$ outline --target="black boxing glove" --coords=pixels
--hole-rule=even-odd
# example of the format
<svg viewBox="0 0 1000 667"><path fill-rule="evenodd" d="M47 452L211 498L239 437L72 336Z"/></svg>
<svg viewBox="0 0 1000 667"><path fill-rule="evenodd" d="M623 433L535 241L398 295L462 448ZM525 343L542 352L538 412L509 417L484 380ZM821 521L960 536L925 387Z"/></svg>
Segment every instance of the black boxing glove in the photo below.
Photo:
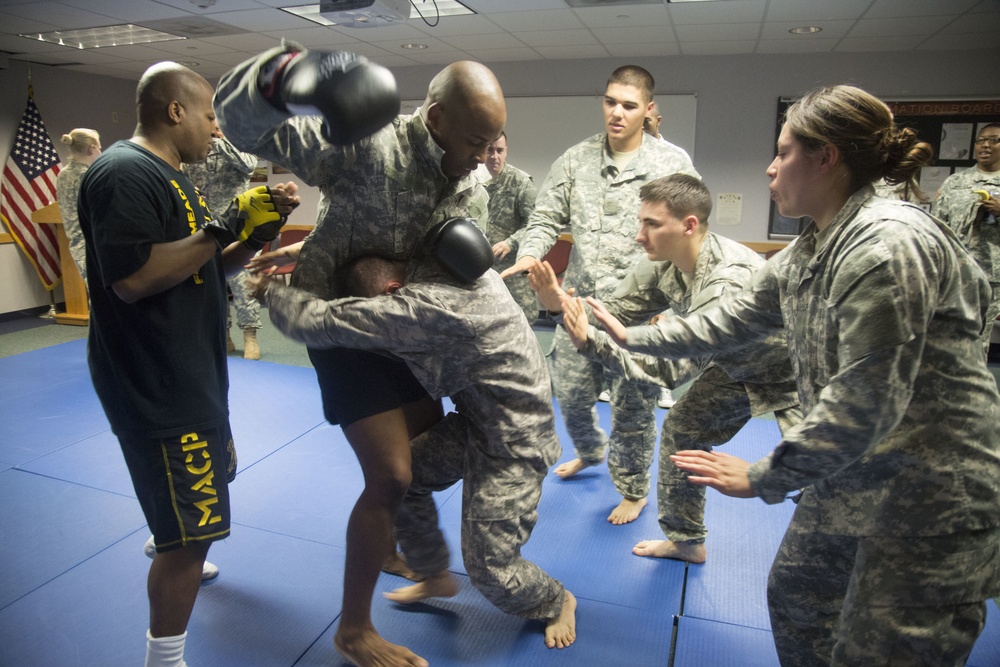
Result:
<svg viewBox="0 0 1000 667"><path fill-rule="evenodd" d="M320 115L324 117L323 136L334 145L348 145L370 136L388 124L400 113L400 99L394 77L389 70L362 57L344 51L328 52L306 50L301 52L287 52L272 58L262 67L258 80L258 87L267 100L278 109L296 115Z"/></svg>
<svg viewBox="0 0 1000 667"><path fill-rule="evenodd" d="M425 238L431 255L452 275L463 282L471 284L492 267L494 260L491 244L476 222L473 218L455 217L436 224L428 232Z"/></svg>
<svg viewBox="0 0 1000 667"><path fill-rule="evenodd" d="M232 200L229 206L222 214L207 220L202 228L213 237L219 247L223 249L236 242L242 243L246 248L257 251L277 236L287 219L277 212L273 203L270 190L267 186L258 186L239 195Z"/></svg>

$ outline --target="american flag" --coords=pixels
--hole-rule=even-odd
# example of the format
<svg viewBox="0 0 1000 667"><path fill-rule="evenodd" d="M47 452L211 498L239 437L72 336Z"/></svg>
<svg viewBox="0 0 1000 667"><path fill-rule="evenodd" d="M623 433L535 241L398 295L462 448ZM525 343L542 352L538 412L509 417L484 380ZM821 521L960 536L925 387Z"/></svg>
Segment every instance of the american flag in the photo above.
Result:
<svg viewBox="0 0 1000 667"><path fill-rule="evenodd" d="M2 189L0 193L0 215L10 233L36 269L40 278L47 290L53 290L61 278L60 262L55 230L52 225L34 223L31 219L32 212L56 201L56 176L60 170L58 154L49 136L30 92L26 108L17 130L13 146L4 167Z"/></svg>

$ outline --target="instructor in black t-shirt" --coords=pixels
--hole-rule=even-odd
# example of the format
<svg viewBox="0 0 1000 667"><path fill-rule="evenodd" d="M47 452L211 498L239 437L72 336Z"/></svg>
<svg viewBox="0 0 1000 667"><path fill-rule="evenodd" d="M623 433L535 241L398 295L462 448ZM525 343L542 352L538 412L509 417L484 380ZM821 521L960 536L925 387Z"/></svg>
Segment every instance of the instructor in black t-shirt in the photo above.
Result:
<svg viewBox="0 0 1000 667"><path fill-rule="evenodd" d="M216 127L211 85L200 75L174 63L161 63L144 72L137 89L137 125L132 139L114 144L92 166L82 181L79 202L80 223L85 238L91 308L88 357L93 383L125 457L137 496L155 540L156 550L147 581L150 609L146 667L182 666L186 629L198 591L204 562L211 542L229 536L230 522L228 483L235 476L236 460L228 416L228 379L226 355L226 274L238 271L279 229L298 202L294 183L253 189L237 197L226 211L210 212L179 166L206 159Z"/></svg>

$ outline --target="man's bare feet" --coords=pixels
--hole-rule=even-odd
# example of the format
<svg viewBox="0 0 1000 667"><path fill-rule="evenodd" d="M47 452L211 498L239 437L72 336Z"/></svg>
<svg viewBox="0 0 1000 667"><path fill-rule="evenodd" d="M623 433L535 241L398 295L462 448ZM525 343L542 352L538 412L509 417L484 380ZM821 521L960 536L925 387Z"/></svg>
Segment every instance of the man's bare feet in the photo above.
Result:
<svg viewBox="0 0 1000 667"><path fill-rule="evenodd" d="M340 628L334 638L334 645L337 651L352 664L361 667L428 667L428 662L405 647L393 644L385 640L377 633L373 627L358 632L344 632Z"/></svg>
<svg viewBox="0 0 1000 667"><path fill-rule="evenodd" d="M615 525L621 525L629 523L637 519L641 511L647 504L647 498L634 499L623 498L619 505L615 508L609 516L608 521Z"/></svg>
<svg viewBox="0 0 1000 667"><path fill-rule="evenodd" d="M590 463L578 458L576 458L568 462L561 464L554 469L554 473L560 478L565 479L575 475L587 468L599 465L598 463Z"/></svg>
<svg viewBox="0 0 1000 667"><path fill-rule="evenodd" d="M564 595L564 603L560 615L547 623L545 633L545 643L548 648L565 648L571 645L576 639L576 624L575 613L577 605L576 598L566 589Z"/></svg>
<svg viewBox="0 0 1000 667"><path fill-rule="evenodd" d="M434 597L452 597L458 593L459 588L457 579L449 572L445 571L428 577L423 581L410 586L399 588L393 591L384 593L384 597L388 600L402 604L413 604Z"/></svg>
<svg viewBox="0 0 1000 667"><path fill-rule="evenodd" d="M705 543L697 543L675 542L668 540L645 540L636 544L632 551L635 555L680 560L695 564L700 564L706 561L707 553Z"/></svg>
<svg viewBox="0 0 1000 667"><path fill-rule="evenodd" d="M423 581L425 577L414 572L408 565L404 556L399 551L395 551L384 560L381 570L385 572L406 578L415 582L419 582Z"/></svg>

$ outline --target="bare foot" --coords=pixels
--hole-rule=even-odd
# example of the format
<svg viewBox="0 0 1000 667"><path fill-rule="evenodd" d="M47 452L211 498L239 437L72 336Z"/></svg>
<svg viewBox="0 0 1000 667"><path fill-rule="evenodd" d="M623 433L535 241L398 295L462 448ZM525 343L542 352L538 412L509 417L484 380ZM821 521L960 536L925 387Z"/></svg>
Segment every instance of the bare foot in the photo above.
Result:
<svg viewBox="0 0 1000 667"><path fill-rule="evenodd" d="M424 581L425 577L414 572L408 565L404 556L399 551L395 551L387 557L382 566L382 571L399 576L400 576L415 582L419 582Z"/></svg>
<svg viewBox="0 0 1000 667"><path fill-rule="evenodd" d="M352 664L361 667L428 667L428 662L405 647L393 644L383 639L372 627L356 633L338 631L334 638L334 645L337 651Z"/></svg>
<svg viewBox="0 0 1000 667"><path fill-rule="evenodd" d="M612 512L608 517L608 521L615 525L623 525L631 522L637 519L641 511L647 504L647 498L641 498L635 500L624 498L621 502Z"/></svg>
<svg viewBox="0 0 1000 667"><path fill-rule="evenodd" d="M586 462L579 458L576 458L571 461L561 464L554 469L554 473L559 477L565 479L573 476L585 469L600 464Z"/></svg>
<svg viewBox="0 0 1000 667"><path fill-rule="evenodd" d="M575 613L577 605L576 598L566 589L564 595L564 603L560 615L547 623L545 633L545 643L548 648L565 648L571 645L576 639L576 622Z"/></svg>
<svg viewBox="0 0 1000 667"><path fill-rule="evenodd" d="M675 542L667 540L645 540L636 544L632 551L635 555L662 558L674 559L696 564L700 564L706 561L707 553L705 543L697 543Z"/></svg>
<svg viewBox="0 0 1000 667"><path fill-rule="evenodd" d="M434 597L452 597L458 593L459 588L457 579L446 571L428 577L423 581L410 586L399 588L393 591L384 593L384 597L388 600L402 604L413 604Z"/></svg>

